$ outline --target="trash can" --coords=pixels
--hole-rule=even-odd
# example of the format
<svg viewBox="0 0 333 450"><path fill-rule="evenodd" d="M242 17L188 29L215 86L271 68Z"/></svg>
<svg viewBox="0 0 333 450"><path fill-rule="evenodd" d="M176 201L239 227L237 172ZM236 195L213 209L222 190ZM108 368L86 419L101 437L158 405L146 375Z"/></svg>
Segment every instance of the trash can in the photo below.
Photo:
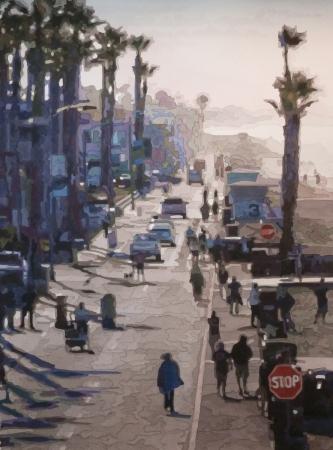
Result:
<svg viewBox="0 0 333 450"><path fill-rule="evenodd" d="M41 278L40 289L46 294L48 293L49 289L49 284L51 276L51 269L50 264L41 264L40 275L41 273Z"/></svg>
<svg viewBox="0 0 333 450"><path fill-rule="evenodd" d="M67 297L62 295L57 295L56 298L56 317L55 328L62 329L66 329L67 327L67 318L66 303Z"/></svg>
<svg viewBox="0 0 333 450"><path fill-rule="evenodd" d="M117 246L117 238L116 229L112 229L108 234L108 244L109 248L113 248Z"/></svg>
<svg viewBox="0 0 333 450"><path fill-rule="evenodd" d="M229 237L237 237L238 235L239 228L239 224L237 223L233 223L235 224L227 224L226 227L226 236Z"/></svg>
<svg viewBox="0 0 333 450"><path fill-rule="evenodd" d="M223 208L222 209L222 222L224 226L225 226L231 222L232 210L232 208L230 207L225 207Z"/></svg>

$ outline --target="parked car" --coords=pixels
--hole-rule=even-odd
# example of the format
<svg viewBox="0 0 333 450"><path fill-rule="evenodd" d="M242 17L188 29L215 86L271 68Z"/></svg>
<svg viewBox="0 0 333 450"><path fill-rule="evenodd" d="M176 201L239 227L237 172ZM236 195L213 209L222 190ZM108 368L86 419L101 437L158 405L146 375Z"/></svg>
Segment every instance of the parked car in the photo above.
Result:
<svg viewBox="0 0 333 450"><path fill-rule="evenodd" d="M88 220L88 224L89 228L97 228L101 226L103 221L103 220L107 220L109 215L109 205L107 204L96 204L92 203L87 205L84 208L84 214Z"/></svg>
<svg viewBox="0 0 333 450"><path fill-rule="evenodd" d="M186 211L186 206L188 202L184 202L181 198L177 198L175 197L173 198L169 198L165 199L162 203L161 214L164 215L172 216L172 215L176 216L178 215L183 217L184 220L187 216Z"/></svg>
<svg viewBox="0 0 333 450"><path fill-rule="evenodd" d="M202 185L204 184L203 178L202 175L202 171L194 170L190 169L189 171L188 184L190 185L194 183L198 183Z"/></svg>
<svg viewBox="0 0 333 450"><path fill-rule="evenodd" d="M6 284L15 284L26 285L28 278L28 268L27 261L23 257L20 252L10 251L2 251L0 254L0 283L5 285Z"/></svg>
<svg viewBox="0 0 333 450"><path fill-rule="evenodd" d="M148 229L149 233L157 237L161 243L168 243L173 247L177 246L176 245L176 241L175 234L173 227L168 224L169 223L165 223L161 222L163 223L155 223L148 225Z"/></svg>
<svg viewBox="0 0 333 450"><path fill-rule="evenodd" d="M133 241L130 245L130 254L131 258L139 253L144 253L145 257L149 257L154 256L157 262L161 260L161 248L159 239L155 236L149 233L143 233L134 235Z"/></svg>
<svg viewBox="0 0 333 450"><path fill-rule="evenodd" d="M124 173L121 173L117 179L116 183L119 188L126 188L130 187L131 183L131 178L130 174Z"/></svg>

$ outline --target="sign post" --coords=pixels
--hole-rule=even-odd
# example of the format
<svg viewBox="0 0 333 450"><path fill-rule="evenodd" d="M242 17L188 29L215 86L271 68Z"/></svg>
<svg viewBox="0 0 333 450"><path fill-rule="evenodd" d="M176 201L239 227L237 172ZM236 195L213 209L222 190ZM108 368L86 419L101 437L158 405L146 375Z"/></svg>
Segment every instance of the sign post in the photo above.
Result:
<svg viewBox="0 0 333 450"><path fill-rule="evenodd" d="M286 437L289 433L291 422L291 401L295 399L301 392L303 387L303 379L301 371L289 364L281 364L274 367L268 378L270 392L274 395L276 399L284 401L280 403L285 403L285 415L280 413L273 418L275 427L274 435L275 439L275 450L284 450L286 447Z"/></svg>

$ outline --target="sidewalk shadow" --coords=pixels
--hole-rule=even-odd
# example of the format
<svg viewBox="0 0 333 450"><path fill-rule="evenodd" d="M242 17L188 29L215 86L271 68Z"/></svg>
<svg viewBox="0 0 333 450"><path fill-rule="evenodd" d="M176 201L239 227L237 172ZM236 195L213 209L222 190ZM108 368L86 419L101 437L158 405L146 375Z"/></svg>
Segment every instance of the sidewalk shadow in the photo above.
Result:
<svg viewBox="0 0 333 450"><path fill-rule="evenodd" d="M226 395L223 399L227 402L233 403L232 402L236 403L240 403L243 399L241 399L229 396L230 395Z"/></svg>
<svg viewBox="0 0 333 450"><path fill-rule="evenodd" d="M189 419L193 416L189 414L178 413L180 412L176 412L172 414L171 413L166 415L169 417L170 417L182 419Z"/></svg>
<svg viewBox="0 0 333 450"><path fill-rule="evenodd" d="M255 331L257 329L251 326L252 325L248 325L246 326L245 326L237 328L238 331L246 331L251 330Z"/></svg>
<svg viewBox="0 0 333 450"><path fill-rule="evenodd" d="M147 325L133 324L128 324L127 323L126 328L131 328L141 330L161 330L161 328L160 327L156 327Z"/></svg>
<svg viewBox="0 0 333 450"><path fill-rule="evenodd" d="M61 438L51 437L43 435L38 435L31 433L25 432L20 433L15 433L15 435L2 435L0 439L1 448L8 447L14 447L16 441L22 442L33 443L62 443L68 440L65 438Z"/></svg>

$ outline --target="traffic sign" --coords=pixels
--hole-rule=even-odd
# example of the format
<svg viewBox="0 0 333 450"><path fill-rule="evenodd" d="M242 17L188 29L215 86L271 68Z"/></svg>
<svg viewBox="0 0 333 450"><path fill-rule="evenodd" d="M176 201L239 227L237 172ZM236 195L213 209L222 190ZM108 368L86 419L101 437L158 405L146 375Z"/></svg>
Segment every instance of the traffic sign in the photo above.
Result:
<svg viewBox="0 0 333 450"><path fill-rule="evenodd" d="M263 224L260 230L260 234L263 238L267 239L271 239L275 236L276 232L276 231L275 227L271 224Z"/></svg>
<svg viewBox="0 0 333 450"><path fill-rule="evenodd" d="M274 367L268 378L270 392L276 397L281 400L293 400L299 395L302 390L303 384L303 380L301 371L290 365L286 364L282 364Z"/></svg>

